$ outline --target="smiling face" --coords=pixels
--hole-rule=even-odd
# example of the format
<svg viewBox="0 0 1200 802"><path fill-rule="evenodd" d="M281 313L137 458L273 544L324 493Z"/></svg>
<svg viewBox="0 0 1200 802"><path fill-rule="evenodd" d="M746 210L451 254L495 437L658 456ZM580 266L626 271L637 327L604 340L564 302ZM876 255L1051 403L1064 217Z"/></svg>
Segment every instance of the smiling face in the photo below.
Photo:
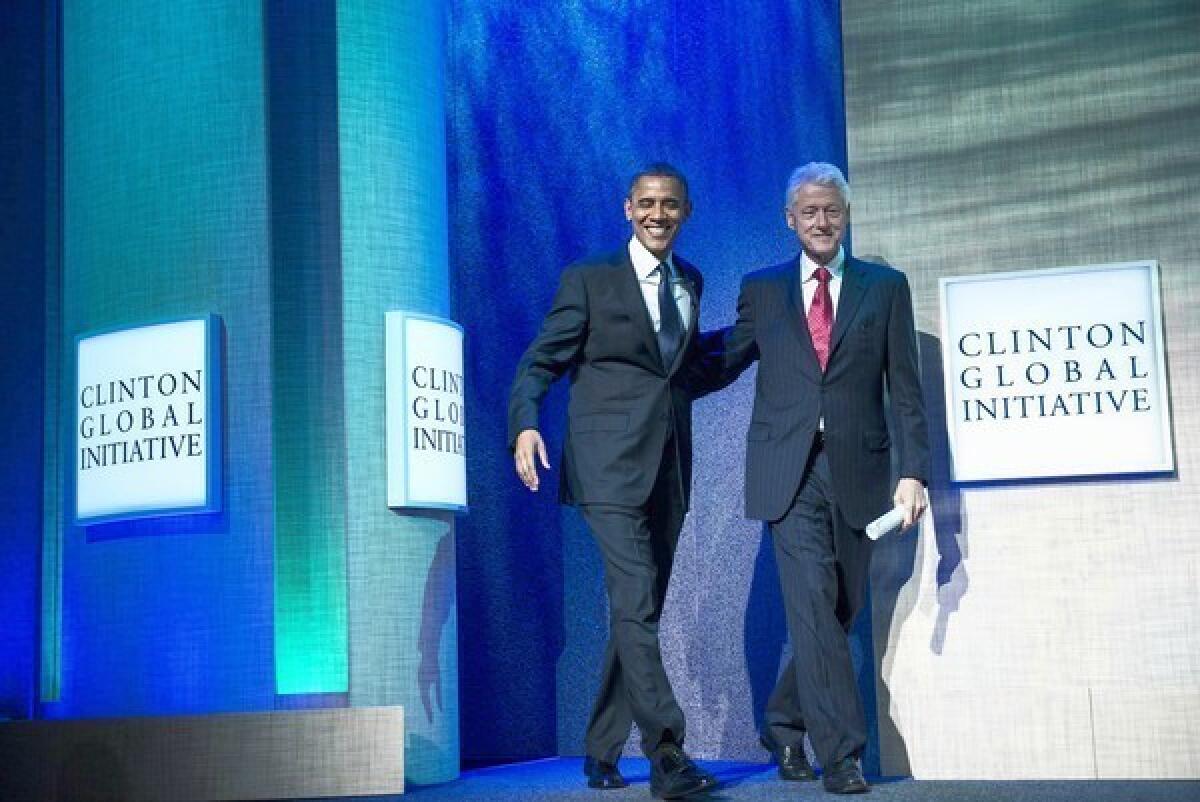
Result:
<svg viewBox="0 0 1200 802"><path fill-rule="evenodd" d="M785 212L788 226L796 232L805 253L818 264L826 265L835 257L842 242L849 218L849 209L837 187L811 183L797 187Z"/></svg>
<svg viewBox="0 0 1200 802"><path fill-rule="evenodd" d="M637 180L624 204L626 219L630 221L634 235L643 246L659 259L663 259L670 251L683 223L691 213L691 206L682 183L672 176L644 175Z"/></svg>

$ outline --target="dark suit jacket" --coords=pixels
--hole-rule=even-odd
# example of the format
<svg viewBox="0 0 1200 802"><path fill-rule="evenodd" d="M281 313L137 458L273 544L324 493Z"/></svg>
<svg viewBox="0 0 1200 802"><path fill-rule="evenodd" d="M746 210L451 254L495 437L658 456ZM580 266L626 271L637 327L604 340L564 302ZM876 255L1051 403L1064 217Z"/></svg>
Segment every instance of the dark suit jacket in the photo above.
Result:
<svg viewBox="0 0 1200 802"><path fill-rule="evenodd" d="M568 424L561 467L560 500L569 504L602 503L636 506L647 501L659 471L669 433L675 432L674 447L668 457L679 461L682 503L688 503L691 475L691 400L687 367L696 354L696 329L702 285L701 274L677 255L672 257L678 274L692 298L692 311L684 342L669 370L663 367L652 324L626 246L613 254L572 264L563 271L554 301L537 335L520 360L508 401L508 435L511 448L521 430L538 428L538 408L551 383L569 371L570 381Z"/></svg>
<svg viewBox="0 0 1200 802"><path fill-rule="evenodd" d="M747 437L745 500L747 517L771 521L782 519L797 492L820 418L824 415L824 437L838 503L847 522L858 529L893 507L890 451L894 444L898 452L898 475L927 481L929 466L927 426L920 383L911 296L906 277L894 269L846 257L826 372L822 374L807 326L798 258L745 276L740 290L737 322L719 341L718 368L726 381L759 358L754 407ZM885 383L895 428L889 432L885 417Z"/></svg>

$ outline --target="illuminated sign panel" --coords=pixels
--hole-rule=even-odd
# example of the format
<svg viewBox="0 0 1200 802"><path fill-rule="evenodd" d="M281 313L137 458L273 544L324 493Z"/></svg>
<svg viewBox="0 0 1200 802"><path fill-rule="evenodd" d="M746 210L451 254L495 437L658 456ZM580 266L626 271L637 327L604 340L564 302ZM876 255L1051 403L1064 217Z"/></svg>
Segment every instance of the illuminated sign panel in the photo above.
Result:
<svg viewBox="0 0 1200 802"><path fill-rule="evenodd" d="M215 511L220 510L219 323L215 315L82 336L77 340L75 399L75 519L79 525L150 516Z"/></svg>
<svg viewBox="0 0 1200 802"><path fill-rule="evenodd" d="M1019 479L1172 471L1174 467L1162 332L1157 262L1147 262L1038 270L941 279L942 347L945 358L946 410L953 478L959 481Z"/></svg>
<svg viewBox="0 0 1200 802"><path fill-rule="evenodd" d="M465 390L463 375L463 333L461 327L451 321L413 313L394 311L386 315L387 498L389 507L465 510L467 505L465 458Z"/></svg>

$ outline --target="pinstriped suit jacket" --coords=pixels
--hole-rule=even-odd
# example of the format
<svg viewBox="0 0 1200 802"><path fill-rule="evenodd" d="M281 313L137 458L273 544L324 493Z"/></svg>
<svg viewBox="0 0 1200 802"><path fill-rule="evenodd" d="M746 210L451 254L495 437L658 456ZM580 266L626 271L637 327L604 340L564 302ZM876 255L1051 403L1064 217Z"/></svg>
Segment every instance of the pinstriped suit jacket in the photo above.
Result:
<svg viewBox="0 0 1200 802"><path fill-rule="evenodd" d="M757 358L759 363L752 419L747 434L745 505L747 517L770 521L783 518L797 492L820 418L824 417L824 436L838 504L848 524L859 529L892 507L891 448L897 451L899 476L927 481L930 469L927 425L920 382L911 295L905 275L891 268L850 258L846 258L826 371L822 374L807 326L798 259L749 274L742 280L736 325L722 333L715 369L728 381ZM895 428L889 431L885 415L885 386Z"/></svg>

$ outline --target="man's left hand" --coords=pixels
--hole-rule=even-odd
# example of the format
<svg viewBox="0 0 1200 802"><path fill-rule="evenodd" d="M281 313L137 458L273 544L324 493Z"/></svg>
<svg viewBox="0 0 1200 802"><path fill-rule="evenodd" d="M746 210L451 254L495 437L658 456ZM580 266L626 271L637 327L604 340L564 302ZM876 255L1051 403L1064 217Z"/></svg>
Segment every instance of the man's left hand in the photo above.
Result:
<svg viewBox="0 0 1200 802"><path fill-rule="evenodd" d="M895 505L903 505L906 511L902 530L906 530L916 523L925 511L928 504L925 488L921 481L913 478L901 478L898 483L893 498Z"/></svg>

